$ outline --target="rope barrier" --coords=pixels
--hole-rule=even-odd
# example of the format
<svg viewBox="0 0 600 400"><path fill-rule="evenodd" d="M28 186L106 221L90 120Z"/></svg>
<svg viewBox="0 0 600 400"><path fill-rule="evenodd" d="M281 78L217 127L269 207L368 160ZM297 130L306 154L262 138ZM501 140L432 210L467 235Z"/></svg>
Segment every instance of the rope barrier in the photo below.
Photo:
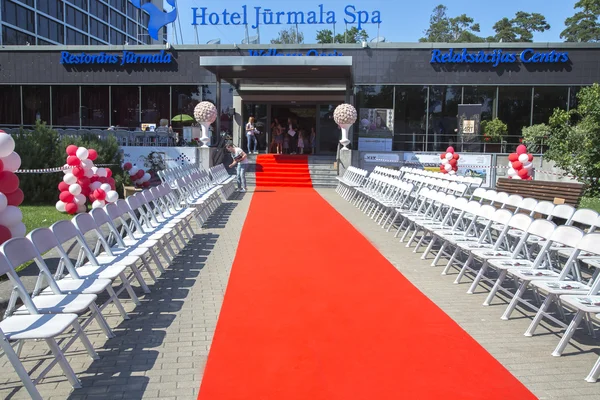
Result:
<svg viewBox="0 0 600 400"><path fill-rule="evenodd" d="M67 169L68 169L72 168L69 166L64 166L60 167L51 168L37 169L20 169L14 172L17 174L40 173L53 173L62 172ZM96 167L105 167L119 165L117 164L95 164Z"/></svg>

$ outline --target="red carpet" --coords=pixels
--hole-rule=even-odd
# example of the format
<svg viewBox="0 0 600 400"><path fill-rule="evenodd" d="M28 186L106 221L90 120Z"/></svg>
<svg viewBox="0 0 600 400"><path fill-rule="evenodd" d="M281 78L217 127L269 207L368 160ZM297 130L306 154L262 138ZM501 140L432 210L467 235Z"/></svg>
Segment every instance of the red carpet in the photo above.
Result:
<svg viewBox="0 0 600 400"><path fill-rule="evenodd" d="M483 348L405 278L349 223L312 189L280 188L255 192L243 230L216 330L198 400L287 400L512 399L519 400L536 398Z"/></svg>
<svg viewBox="0 0 600 400"><path fill-rule="evenodd" d="M268 154L266 155L258 155L256 163L256 186L279 187L285 186L290 187L312 187L312 183L308 167L308 157L303 155L278 155Z"/></svg>

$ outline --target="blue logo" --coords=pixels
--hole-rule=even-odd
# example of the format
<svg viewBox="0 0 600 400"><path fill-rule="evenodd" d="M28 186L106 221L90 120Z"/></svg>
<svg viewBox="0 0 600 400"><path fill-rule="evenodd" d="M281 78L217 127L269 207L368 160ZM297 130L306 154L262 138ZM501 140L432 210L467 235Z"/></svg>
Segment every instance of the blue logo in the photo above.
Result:
<svg viewBox="0 0 600 400"><path fill-rule="evenodd" d="M130 1L134 7L145 10L149 15L149 19L148 30L149 34L153 39L158 40L158 31L163 27L175 21L177 17L177 12L175 0L166 0L166 2L174 8L172 12L165 12L151 3L146 3L141 6L141 0L130 0Z"/></svg>
<svg viewBox="0 0 600 400"><path fill-rule="evenodd" d="M519 61L524 64L561 64L570 62L568 52L557 52L556 50L546 51L537 51L533 49L525 49L520 53L506 52L501 49L496 49L491 52L481 51L469 52L466 48L461 51L457 51L450 49L445 52L438 49L432 50L431 64L489 64L496 67L502 64L513 64Z"/></svg>

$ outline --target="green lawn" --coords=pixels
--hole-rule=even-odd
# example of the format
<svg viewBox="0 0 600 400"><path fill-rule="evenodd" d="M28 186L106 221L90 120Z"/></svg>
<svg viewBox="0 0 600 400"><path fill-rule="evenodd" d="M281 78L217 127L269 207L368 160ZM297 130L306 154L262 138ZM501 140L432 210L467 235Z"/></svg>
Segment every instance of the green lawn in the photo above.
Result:
<svg viewBox="0 0 600 400"><path fill-rule="evenodd" d="M600 198L587 197L583 197L580 202L579 207L582 208L587 208L592 209L598 212L600 212Z"/></svg>
<svg viewBox="0 0 600 400"><path fill-rule="evenodd" d="M37 228L50 226L54 223L61 220L69 219L72 217L67 214L58 212L54 205L50 206L42 205L29 205L27 206L20 206L23 216L23 223L25 224L28 233Z"/></svg>

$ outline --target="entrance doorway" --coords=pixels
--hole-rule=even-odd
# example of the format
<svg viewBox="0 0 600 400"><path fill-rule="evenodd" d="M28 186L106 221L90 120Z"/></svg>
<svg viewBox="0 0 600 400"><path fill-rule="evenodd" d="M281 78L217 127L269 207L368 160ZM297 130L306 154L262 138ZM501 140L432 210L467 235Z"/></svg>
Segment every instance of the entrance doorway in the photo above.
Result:
<svg viewBox="0 0 600 400"><path fill-rule="evenodd" d="M310 154L312 153L310 138L312 129L317 129L317 109L315 105L301 105L297 106L277 105L273 105L271 109L272 123L278 122L283 129L283 154L301 154L299 153ZM296 133L293 137L287 134L290 123ZM271 154L276 152L275 142L272 139L270 149ZM303 150L299 145L300 138L304 146Z"/></svg>

